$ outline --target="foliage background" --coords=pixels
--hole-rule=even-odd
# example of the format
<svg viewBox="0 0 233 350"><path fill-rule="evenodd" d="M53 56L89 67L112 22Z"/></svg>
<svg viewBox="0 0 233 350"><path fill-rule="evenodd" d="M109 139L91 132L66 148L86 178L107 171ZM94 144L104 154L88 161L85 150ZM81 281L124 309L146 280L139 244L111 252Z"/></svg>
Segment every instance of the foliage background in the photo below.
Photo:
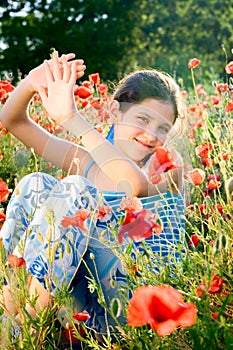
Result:
<svg viewBox="0 0 233 350"><path fill-rule="evenodd" d="M2 0L0 11L0 69L1 79L11 72L14 78L13 83L17 82L19 70L23 76L32 68L49 56L50 49L54 47L61 52L75 52L78 57L84 58L87 68L86 74L98 71L103 80L117 81L123 75L136 68L158 68L166 71L178 78L182 77L185 86L191 85L190 75L187 66L187 62L190 57L198 57L202 62L202 67L199 71L199 80L222 77L224 73L222 68L230 55L230 51L233 46L233 33L232 28L233 8L229 0L115 0L20 0L16 1L8 0Z"/></svg>

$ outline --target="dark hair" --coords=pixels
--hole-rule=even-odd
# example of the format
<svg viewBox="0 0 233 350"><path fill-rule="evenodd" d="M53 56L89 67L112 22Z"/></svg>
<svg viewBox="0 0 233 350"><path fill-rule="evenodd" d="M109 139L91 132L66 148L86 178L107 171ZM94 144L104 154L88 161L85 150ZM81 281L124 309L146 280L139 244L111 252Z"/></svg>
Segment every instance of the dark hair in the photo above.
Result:
<svg viewBox="0 0 233 350"><path fill-rule="evenodd" d="M112 97L119 102L135 103L139 103L148 98L152 98L166 102L172 103L174 110L175 120L179 117L183 117L184 108L183 107L182 98L179 87L171 76L166 73L153 69L149 70L142 70L131 73L121 80L118 87Z"/></svg>

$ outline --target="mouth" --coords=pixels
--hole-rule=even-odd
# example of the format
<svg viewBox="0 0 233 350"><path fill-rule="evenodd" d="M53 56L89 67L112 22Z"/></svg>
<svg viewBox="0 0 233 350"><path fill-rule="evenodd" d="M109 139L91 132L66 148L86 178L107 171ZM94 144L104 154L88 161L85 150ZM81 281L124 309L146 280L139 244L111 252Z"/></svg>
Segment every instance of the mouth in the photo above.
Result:
<svg viewBox="0 0 233 350"><path fill-rule="evenodd" d="M150 150L151 150L155 148L155 145L152 145L145 142L139 139L135 138L134 139L136 142Z"/></svg>

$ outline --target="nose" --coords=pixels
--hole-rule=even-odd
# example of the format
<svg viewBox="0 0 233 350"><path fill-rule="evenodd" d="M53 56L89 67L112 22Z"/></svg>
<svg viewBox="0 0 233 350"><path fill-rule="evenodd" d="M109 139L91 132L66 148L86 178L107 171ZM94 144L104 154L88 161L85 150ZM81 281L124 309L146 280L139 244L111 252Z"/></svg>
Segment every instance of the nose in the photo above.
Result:
<svg viewBox="0 0 233 350"><path fill-rule="evenodd" d="M157 131L153 132L149 131L145 131L144 136L145 140L149 145L153 147L157 147L161 146L165 143L166 139L165 137L164 139L164 135L162 135Z"/></svg>

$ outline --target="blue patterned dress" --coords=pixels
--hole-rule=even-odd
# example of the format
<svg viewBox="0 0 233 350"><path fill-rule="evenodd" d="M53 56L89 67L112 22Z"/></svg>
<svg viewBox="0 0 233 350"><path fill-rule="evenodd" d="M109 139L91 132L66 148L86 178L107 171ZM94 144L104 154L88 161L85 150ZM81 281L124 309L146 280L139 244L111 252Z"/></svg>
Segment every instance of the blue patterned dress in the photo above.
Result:
<svg viewBox="0 0 233 350"><path fill-rule="evenodd" d="M75 304L75 309L79 312L85 309L90 313L91 317L88 322L89 326L94 328L98 332L106 332L106 319L105 310L99 305L97 293L89 290L87 277L90 273L101 286L107 305L115 298L121 285L125 284L126 278L121 261L110 245L117 246L117 238L112 234L113 228L117 226L118 218L124 213L119 211L119 205L124 193L110 192L99 192L86 178L76 175L68 176L60 181L50 175L42 173L33 173L24 177L17 186L10 200L6 213L7 217L0 233L5 248L8 252L24 257L29 272L40 281L45 288L50 288L51 295L58 292L64 283L70 287ZM173 194L167 191L159 195L141 199L144 208L149 209L158 214L163 224L163 232L159 235L155 234L146 240L155 255L165 257L174 257L178 260L180 256L178 245L184 243L184 197ZM93 214L84 222L87 228L86 232L75 226L63 227L61 223L64 216L73 216L81 207L91 210ZM96 219L95 208L101 204L112 206L112 212L108 214L102 219ZM134 243L134 250L140 249L139 243ZM114 324L112 318L108 317L108 324ZM104 237L110 244L106 244L100 237ZM119 320L124 323L124 316L120 315ZM155 269L159 270L159 266L155 265ZM112 282L114 276L114 287Z"/></svg>

